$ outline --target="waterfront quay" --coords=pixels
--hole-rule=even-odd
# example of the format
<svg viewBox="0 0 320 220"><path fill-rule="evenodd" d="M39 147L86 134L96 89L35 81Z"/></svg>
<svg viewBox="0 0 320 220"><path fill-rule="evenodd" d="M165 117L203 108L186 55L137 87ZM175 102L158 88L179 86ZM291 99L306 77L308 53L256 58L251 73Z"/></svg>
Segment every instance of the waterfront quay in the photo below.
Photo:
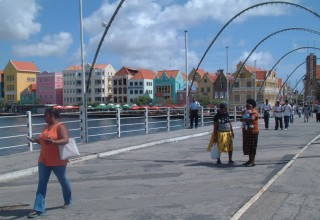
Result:
<svg viewBox="0 0 320 220"><path fill-rule="evenodd" d="M311 117L308 123L304 123L302 118L296 118L287 131L283 130L273 131L274 122L272 118L269 131L264 129L263 120L260 120L261 131L260 132L255 167L243 167L242 163L248 159L242 154L241 122L233 123L235 134L233 160L238 164L232 165L227 164L227 154L222 154L222 165L218 165L210 158L210 154L206 151L212 130L212 126L206 126L195 129L183 129L174 131L118 138L79 145L81 157L71 161L68 171L73 193L73 207L65 210L61 208L63 202L61 188L53 174L49 181L46 201L47 211L40 219L117 219L121 220L174 219L239 219L243 220L270 219L320 219L320 169L318 165L320 161L320 124ZM0 165L0 219L24 219L33 205L37 186L37 175L36 170L38 150L1 157Z"/></svg>

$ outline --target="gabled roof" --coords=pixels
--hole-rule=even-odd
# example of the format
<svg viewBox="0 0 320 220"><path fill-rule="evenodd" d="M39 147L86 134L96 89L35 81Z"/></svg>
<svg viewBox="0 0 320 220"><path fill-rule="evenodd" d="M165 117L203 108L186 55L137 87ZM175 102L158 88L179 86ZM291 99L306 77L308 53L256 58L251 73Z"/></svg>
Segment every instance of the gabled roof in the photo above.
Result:
<svg viewBox="0 0 320 220"><path fill-rule="evenodd" d="M207 73L202 69L198 69L197 73L198 71L198 73L201 77L201 78Z"/></svg>
<svg viewBox="0 0 320 220"><path fill-rule="evenodd" d="M186 73L182 73L182 76L185 81L187 78L187 74Z"/></svg>
<svg viewBox="0 0 320 220"><path fill-rule="evenodd" d="M248 71L252 72L263 71L265 71L260 68L259 68L255 67L257 68L247 65L245 65L245 67Z"/></svg>
<svg viewBox="0 0 320 220"><path fill-rule="evenodd" d="M15 61L11 60L9 61L12 63L16 70L20 71L33 72L40 72L36 65L32 62Z"/></svg>
<svg viewBox="0 0 320 220"><path fill-rule="evenodd" d="M130 80L144 79L148 79L153 80L155 78L155 74L152 70L144 69L140 69L138 73L133 76Z"/></svg>
<svg viewBox="0 0 320 220"><path fill-rule="evenodd" d="M264 80L266 76L267 72L268 71L263 70L261 71L256 71L256 79L259 80Z"/></svg>
<svg viewBox="0 0 320 220"><path fill-rule="evenodd" d="M211 82L214 83L218 77L218 75L214 73L210 73L209 75L208 73L208 77Z"/></svg>
<svg viewBox="0 0 320 220"><path fill-rule="evenodd" d="M29 86L20 93L21 94L23 95L32 93L36 92L36 86L37 88L36 84L30 84Z"/></svg>
<svg viewBox="0 0 320 220"><path fill-rule="evenodd" d="M176 78L179 72L179 70L161 70L163 71L158 71L157 73L157 77L159 78L164 74L162 73L166 73L169 78L171 77Z"/></svg>

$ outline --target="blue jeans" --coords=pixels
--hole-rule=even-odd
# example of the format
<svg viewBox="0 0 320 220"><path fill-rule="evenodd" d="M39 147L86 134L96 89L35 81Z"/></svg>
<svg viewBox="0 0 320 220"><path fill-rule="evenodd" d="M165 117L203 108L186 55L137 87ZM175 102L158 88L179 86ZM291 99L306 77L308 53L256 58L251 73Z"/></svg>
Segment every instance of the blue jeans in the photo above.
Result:
<svg viewBox="0 0 320 220"><path fill-rule="evenodd" d="M45 212L45 199L47 190L47 186L50 176L52 170L55 174L62 188L63 196L64 200L64 204L68 205L71 204L72 199L71 196L71 189L70 184L67 178L66 177L66 166L46 166L42 163L38 162L38 169L39 179L35 202L34 205L34 210L42 213Z"/></svg>
<svg viewBox="0 0 320 220"><path fill-rule="evenodd" d="M289 126L289 124L290 116L284 116L284 120L285 128L286 130Z"/></svg>

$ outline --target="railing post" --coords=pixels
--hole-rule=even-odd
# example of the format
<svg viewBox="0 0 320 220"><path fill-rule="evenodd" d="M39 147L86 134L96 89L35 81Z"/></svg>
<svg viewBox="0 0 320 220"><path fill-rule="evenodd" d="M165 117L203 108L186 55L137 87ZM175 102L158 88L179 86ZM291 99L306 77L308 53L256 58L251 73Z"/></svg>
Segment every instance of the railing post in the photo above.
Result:
<svg viewBox="0 0 320 220"><path fill-rule="evenodd" d="M170 131L170 108L167 108L167 131Z"/></svg>
<svg viewBox="0 0 320 220"><path fill-rule="evenodd" d="M187 106L185 106L184 109L184 126L187 127L187 116L188 118L187 113Z"/></svg>
<svg viewBox="0 0 320 220"><path fill-rule="evenodd" d="M28 136L31 137L32 137L33 133L32 132L32 120L31 111L27 111L27 117L28 123L27 121L28 132ZM33 151L33 143L31 142L29 142L29 150L32 151Z"/></svg>
<svg viewBox="0 0 320 220"><path fill-rule="evenodd" d="M117 117L117 127L118 131L117 129L118 135L119 139L121 136L121 124L120 120L121 122L120 114L120 110L118 107L116 111Z"/></svg>
<svg viewBox="0 0 320 220"><path fill-rule="evenodd" d="M204 124L204 115L203 112L204 114L203 108L201 105L201 125L203 128Z"/></svg>
<svg viewBox="0 0 320 220"><path fill-rule="evenodd" d="M236 122L237 113L236 108L236 106L234 106L234 122Z"/></svg>
<svg viewBox="0 0 320 220"><path fill-rule="evenodd" d="M148 108L145 108L145 134L148 134Z"/></svg>

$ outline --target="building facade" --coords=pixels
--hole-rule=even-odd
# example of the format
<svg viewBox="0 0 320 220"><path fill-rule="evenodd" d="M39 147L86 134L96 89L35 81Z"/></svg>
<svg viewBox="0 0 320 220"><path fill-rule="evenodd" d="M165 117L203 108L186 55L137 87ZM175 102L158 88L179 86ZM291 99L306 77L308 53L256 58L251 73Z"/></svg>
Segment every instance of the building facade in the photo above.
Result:
<svg viewBox="0 0 320 220"><path fill-rule="evenodd" d="M144 69L140 69L140 71L131 78L129 80L128 90L129 96L129 101L130 103L134 103L134 99L140 96L146 96L152 99L152 101L154 97L153 86L153 81L155 77L155 73L151 70Z"/></svg>
<svg viewBox="0 0 320 220"><path fill-rule="evenodd" d="M251 66L245 65L239 72L239 68L240 68L242 64L241 62L237 64L237 70L232 76L230 85L233 86L232 91L230 95L230 108L233 108L235 106L244 106L247 99L255 99L260 106L267 98L271 104L275 103L280 87L279 82L281 82L277 76L275 72L274 72L267 78L266 82L262 88L261 92L259 94L259 89L263 83L264 80L267 74L267 71L260 68L256 68ZM234 77L239 73L237 78Z"/></svg>
<svg viewBox="0 0 320 220"><path fill-rule="evenodd" d="M309 103L313 103L316 98L316 94L318 89L317 78L317 58L315 54L311 53L307 56L306 61L306 74L304 80L304 97L305 101Z"/></svg>
<svg viewBox="0 0 320 220"><path fill-rule="evenodd" d="M0 101L3 100L4 96L4 75L3 70L0 70Z"/></svg>
<svg viewBox="0 0 320 220"><path fill-rule="evenodd" d="M88 104L97 103L109 103L112 99L112 78L115 74L115 70L111 64L96 64L93 69L89 84L89 88L87 92L87 100ZM87 88L87 83L91 67L90 63L84 66L85 74L85 81L83 82L82 71L82 66L71 66L63 71L63 82L64 80L63 89L63 105L81 105L83 97L83 83L85 83Z"/></svg>
<svg viewBox="0 0 320 220"><path fill-rule="evenodd" d="M20 93L20 105L32 105L37 104L37 96L36 98L37 90L37 84L30 84L29 86Z"/></svg>
<svg viewBox="0 0 320 220"><path fill-rule="evenodd" d="M156 76L154 79L154 89L155 95L153 103L156 104L163 105L169 102L172 102L172 104L176 104L178 101L178 96L177 91L181 88L186 84L186 74L181 73L179 70L164 70L162 71L158 71Z"/></svg>
<svg viewBox="0 0 320 220"><path fill-rule="evenodd" d="M4 99L6 104L9 105L19 105L20 103L20 96L21 92L27 88L30 84L32 84L36 83L36 77L40 72L36 65L32 62L27 62L15 61L9 60L9 61L4 70Z"/></svg>
<svg viewBox="0 0 320 220"><path fill-rule="evenodd" d="M63 74L60 72L54 72L50 73L46 71L43 72L37 75L37 101L38 99L41 104L52 104L63 105Z"/></svg>

